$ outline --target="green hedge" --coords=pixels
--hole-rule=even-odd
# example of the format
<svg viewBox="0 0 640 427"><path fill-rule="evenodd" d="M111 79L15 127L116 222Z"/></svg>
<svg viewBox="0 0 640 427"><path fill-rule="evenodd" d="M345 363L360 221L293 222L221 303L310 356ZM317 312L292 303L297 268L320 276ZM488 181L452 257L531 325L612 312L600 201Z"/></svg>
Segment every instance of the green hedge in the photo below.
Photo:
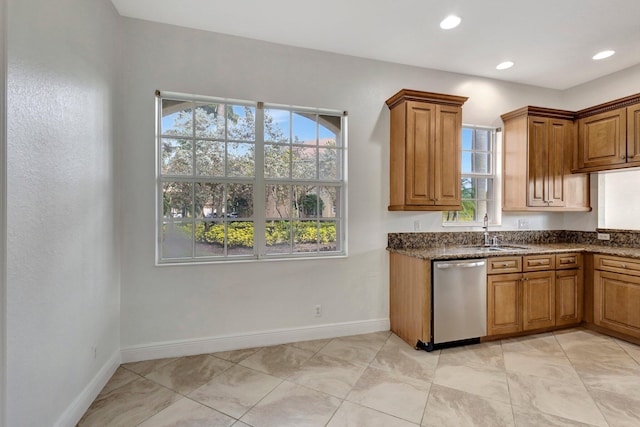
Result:
<svg viewBox="0 0 640 427"><path fill-rule="evenodd" d="M319 243L326 244L336 241L336 228L335 223L321 222L319 230L315 222L306 221L302 222L293 222L295 241L299 243L317 243L319 234ZM254 227L252 222L230 222L228 226L228 246L233 246L253 247L254 239ZM195 238L197 242L222 245L224 241L224 225L220 223L211 224L205 231L205 223L200 222L195 224ZM286 221L268 222L266 228L266 242L268 246L289 242L291 223ZM191 224L184 224L183 231L190 236L191 232Z"/></svg>

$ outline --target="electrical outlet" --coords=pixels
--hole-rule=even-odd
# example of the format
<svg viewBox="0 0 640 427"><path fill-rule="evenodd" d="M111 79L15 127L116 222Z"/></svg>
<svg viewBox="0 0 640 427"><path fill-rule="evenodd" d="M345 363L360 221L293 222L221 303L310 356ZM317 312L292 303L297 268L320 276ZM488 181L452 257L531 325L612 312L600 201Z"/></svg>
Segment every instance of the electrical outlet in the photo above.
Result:
<svg viewBox="0 0 640 427"><path fill-rule="evenodd" d="M414 231L418 231L421 230L421 221L419 220L414 220Z"/></svg>
<svg viewBox="0 0 640 427"><path fill-rule="evenodd" d="M610 234L608 233L597 233L597 239L600 240L610 240Z"/></svg>
<svg viewBox="0 0 640 427"><path fill-rule="evenodd" d="M519 219L518 222L518 229L529 229L529 224L528 220L523 219Z"/></svg>
<svg viewBox="0 0 640 427"><path fill-rule="evenodd" d="M321 305L316 305L315 308L315 317L321 317L322 313L322 309Z"/></svg>
<svg viewBox="0 0 640 427"><path fill-rule="evenodd" d="M97 359L97 346L92 346L92 353L94 360Z"/></svg>

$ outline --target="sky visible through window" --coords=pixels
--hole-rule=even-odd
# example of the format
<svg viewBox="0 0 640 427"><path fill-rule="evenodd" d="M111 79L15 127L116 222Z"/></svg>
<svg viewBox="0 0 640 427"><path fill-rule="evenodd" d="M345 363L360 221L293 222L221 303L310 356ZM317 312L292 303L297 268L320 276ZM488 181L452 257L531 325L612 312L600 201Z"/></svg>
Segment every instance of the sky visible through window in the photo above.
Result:
<svg viewBox="0 0 640 427"><path fill-rule="evenodd" d="M288 136L290 128L290 121L292 121L293 133L293 137L297 136L299 141L315 141L316 135L316 122L308 118L294 112L290 117L290 111L286 110L282 110L275 108L269 108L267 111L272 117L275 124ZM178 112L173 113L162 117L162 129L171 129L174 125ZM322 139L328 138L335 139L335 133L321 125L318 125L318 138ZM232 107L234 113L240 116L244 116L243 106L235 105Z"/></svg>

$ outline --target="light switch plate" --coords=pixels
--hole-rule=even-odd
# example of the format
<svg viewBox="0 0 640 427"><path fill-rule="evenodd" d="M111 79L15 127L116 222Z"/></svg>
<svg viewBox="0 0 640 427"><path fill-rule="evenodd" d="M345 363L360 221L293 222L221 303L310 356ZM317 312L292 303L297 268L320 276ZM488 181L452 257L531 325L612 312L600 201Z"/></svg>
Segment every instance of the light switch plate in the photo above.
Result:
<svg viewBox="0 0 640 427"><path fill-rule="evenodd" d="M610 234L608 233L597 233L597 239L602 240L610 240Z"/></svg>

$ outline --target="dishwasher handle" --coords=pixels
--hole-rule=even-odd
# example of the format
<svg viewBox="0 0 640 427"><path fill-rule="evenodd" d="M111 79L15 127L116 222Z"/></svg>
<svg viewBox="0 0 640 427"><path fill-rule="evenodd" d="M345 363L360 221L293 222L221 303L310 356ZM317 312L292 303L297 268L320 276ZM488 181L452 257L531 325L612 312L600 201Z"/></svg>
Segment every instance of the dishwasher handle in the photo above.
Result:
<svg viewBox="0 0 640 427"><path fill-rule="evenodd" d="M449 263L438 263L436 264L436 268L440 269L457 268L468 268L481 267L485 265L485 261L483 260L484 261L472 262Z"/></svg>

